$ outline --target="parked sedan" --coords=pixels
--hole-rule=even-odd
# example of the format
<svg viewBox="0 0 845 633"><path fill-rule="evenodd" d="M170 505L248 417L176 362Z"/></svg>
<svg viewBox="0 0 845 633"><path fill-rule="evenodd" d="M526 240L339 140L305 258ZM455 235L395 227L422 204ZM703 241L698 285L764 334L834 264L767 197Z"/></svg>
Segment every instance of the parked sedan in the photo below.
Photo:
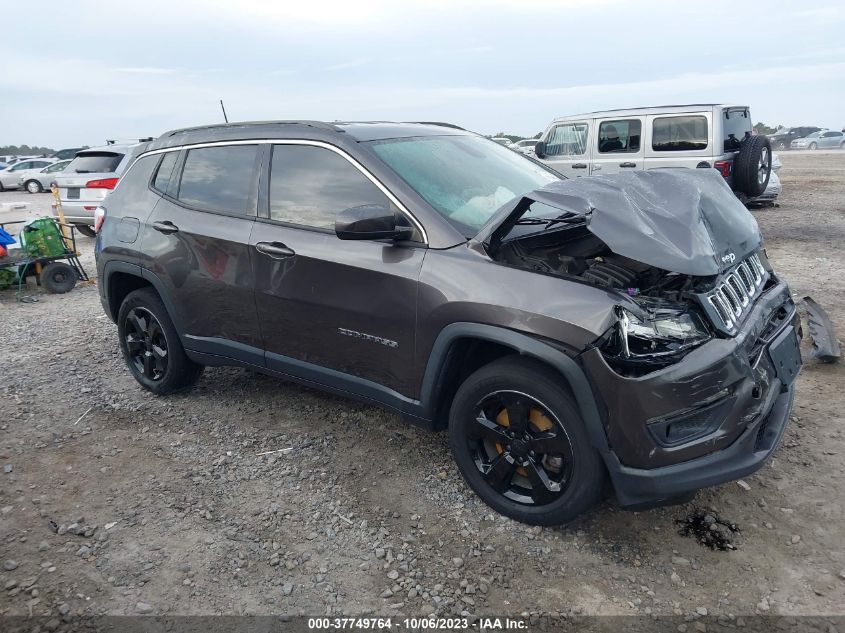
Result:
<svg viewBox="0 0 845 633"><path fill-rule="evenodd" d="M28 160L20 161L0 172L0 191L19 188L21 184L19 177L25 172L36 173L42 169L56 162L56 160L51 158L39 158Z"/></svg>
<svg viewBox="0 0 845 633"><path fill-rule="evenodd" d="M784 150L789 149L792 141L805 137L810 134L820 131L821 128L810 126L803 126L799 127L783 128L773 134L768 136L773 150Z"/></svg>
<svg viewBox="0 0 845 633"><path fill-rule="evenodd" d="M54 182L56 175L64 170L72 160L68 159L57 162L42 169L28 170L24 170L19 177L20 186L25 189L30 193L40 193L50 188L52 182Z"/></svg>
<svg viewBox="0 0 845 633"><path fill-rule="evenodd" d="M808 149L812 150L821 149L829 149L834 148L845 149L845 134L840 131L821 130L813 133L803 138L791 141L791 149Z"/></svg>

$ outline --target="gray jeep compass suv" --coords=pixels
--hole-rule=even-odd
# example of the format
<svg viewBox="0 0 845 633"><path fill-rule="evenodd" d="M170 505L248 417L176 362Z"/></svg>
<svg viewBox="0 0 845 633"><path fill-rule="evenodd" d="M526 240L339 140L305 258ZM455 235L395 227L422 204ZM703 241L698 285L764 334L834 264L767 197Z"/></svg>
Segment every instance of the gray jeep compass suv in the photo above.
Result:
<svg viewBox="0 0 845 633"><path fill-rule="evenodd" d="M103 307L118 325L120 350L138 383L160 395L194 384L205 366L239 365L388 407L428 430L447 429L455 460L468 484L495 510L523 522L542 525L565 523L598 502L608 479L622 507L641 508L688 498L697 489L735 479L758 469L775 450L788 421L799 360L800 323L788 289L769 266L756 223L715 170L665 169L565 181L541 164L475 134L446 124L278 122L221 125L173 131L158 138L139 156L97 212L97 261Z"/></svg>

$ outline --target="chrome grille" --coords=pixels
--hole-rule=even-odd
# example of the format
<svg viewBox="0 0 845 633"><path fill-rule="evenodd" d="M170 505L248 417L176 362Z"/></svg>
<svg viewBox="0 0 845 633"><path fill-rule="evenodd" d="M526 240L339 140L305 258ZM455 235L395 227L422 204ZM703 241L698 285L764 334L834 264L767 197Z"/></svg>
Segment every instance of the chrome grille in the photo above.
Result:
<svg viewBox="0 0 845 633"><path fill-rule="evenodd" d="M766 273L758 255L754 254L741 263L726 275L718 286L708 294L707 299L722 322L721 325L730 330L734 329L740 320L743 314L751 305L756 297L761 291L766 277Z"/></svg>

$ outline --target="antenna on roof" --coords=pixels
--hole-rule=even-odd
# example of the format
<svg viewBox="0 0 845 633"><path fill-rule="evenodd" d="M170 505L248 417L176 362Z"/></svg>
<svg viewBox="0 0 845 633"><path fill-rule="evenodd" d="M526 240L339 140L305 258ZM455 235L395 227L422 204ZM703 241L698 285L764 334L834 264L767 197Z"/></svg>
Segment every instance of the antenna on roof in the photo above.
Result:
<svg viewBox="0 0 845 633"><path fill-rule="evenodd" d="M224 119L225 122L228 123L228 120L226 112L222 99L220 99L220 105L223 113Z"/></svg>

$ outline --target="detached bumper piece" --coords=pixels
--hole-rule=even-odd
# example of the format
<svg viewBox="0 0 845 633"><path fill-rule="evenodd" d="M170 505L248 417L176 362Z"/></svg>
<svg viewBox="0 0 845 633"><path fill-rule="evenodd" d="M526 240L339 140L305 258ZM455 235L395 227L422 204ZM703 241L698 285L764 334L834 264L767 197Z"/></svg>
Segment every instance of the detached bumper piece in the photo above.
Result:
<svg viewBox="0 0 845 633"><path fill-rule="evenodd" d="M840 347L831 321L825 310L810 297L806 296L803 300L803 304L806 309L808 318L808 328L813 348L810 356L824 362L833 363L840 359L841 353Z"/></svg>

